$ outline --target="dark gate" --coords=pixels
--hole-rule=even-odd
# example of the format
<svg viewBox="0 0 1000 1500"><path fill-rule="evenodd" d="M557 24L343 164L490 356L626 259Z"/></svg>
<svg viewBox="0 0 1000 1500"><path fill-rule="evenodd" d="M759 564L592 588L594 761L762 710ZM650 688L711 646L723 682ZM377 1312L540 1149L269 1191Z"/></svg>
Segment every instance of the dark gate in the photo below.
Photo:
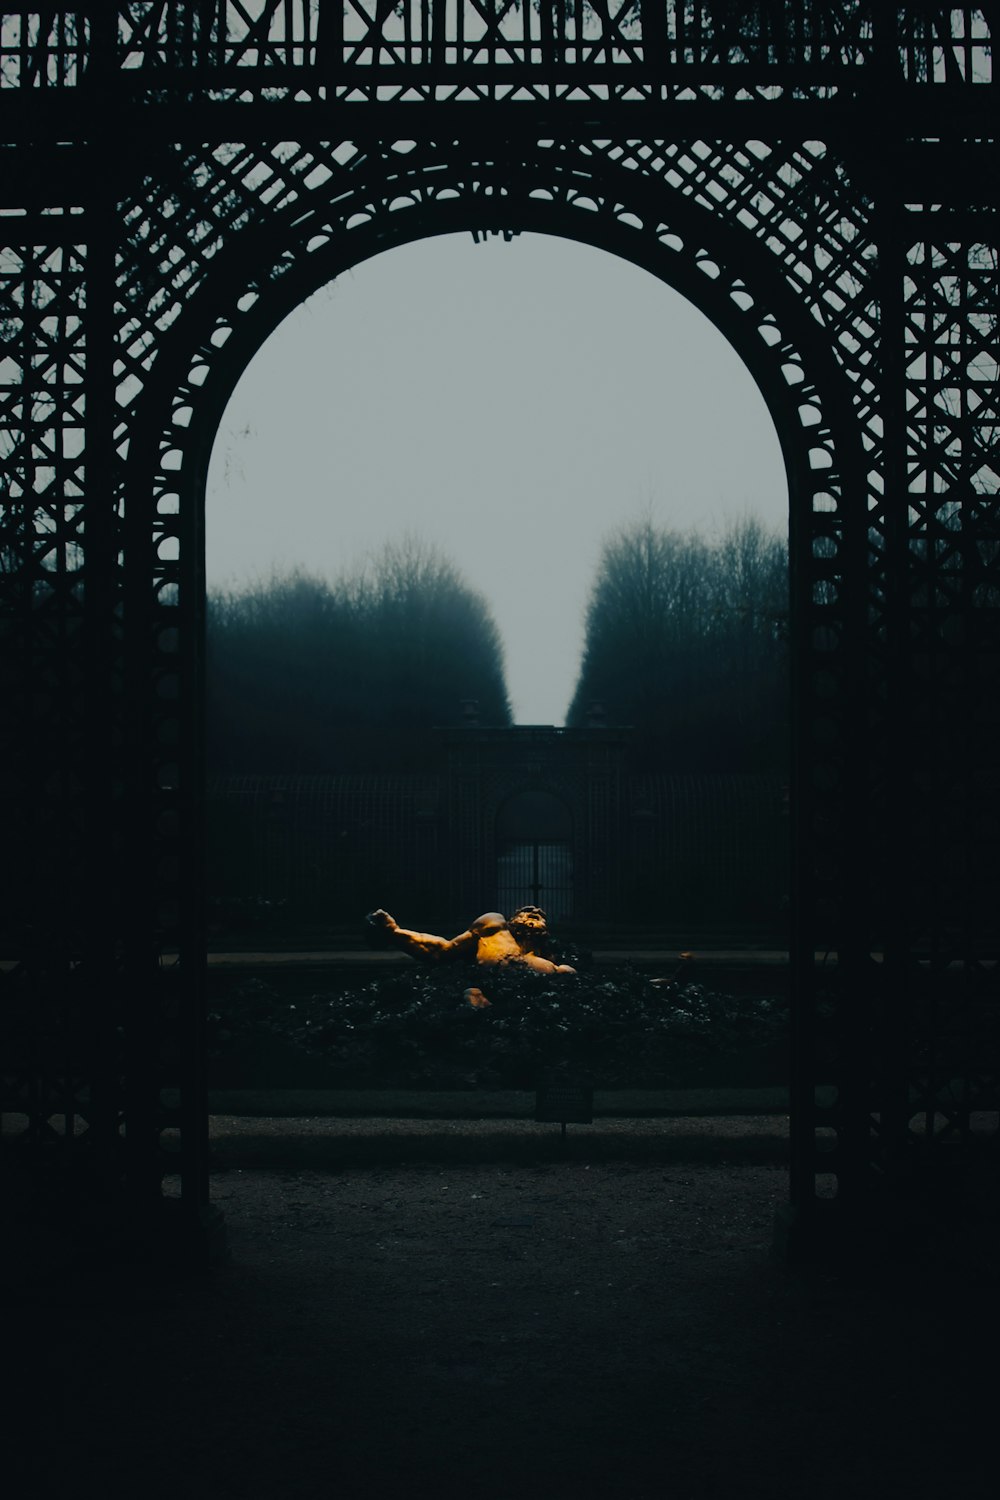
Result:
<svg viewBox="0 0 1000 1500"><path fill-rule="evenodd" d="M523 904L541 905L552 924L569 922L573 916L573 833L570 809L556 794L542 789L526 789L507 800L497 817L497 909L508 915Z"/></svg>
<svg viewBox="0 0 1000 1500"><path fill-rule="evenodd" d="M550 923L569 923L573 917L573 864L571 847L564 843L535 843L512 844L499 853L497 863L497 909L507 915L524 905L539 905L546 911Z"/></svg>

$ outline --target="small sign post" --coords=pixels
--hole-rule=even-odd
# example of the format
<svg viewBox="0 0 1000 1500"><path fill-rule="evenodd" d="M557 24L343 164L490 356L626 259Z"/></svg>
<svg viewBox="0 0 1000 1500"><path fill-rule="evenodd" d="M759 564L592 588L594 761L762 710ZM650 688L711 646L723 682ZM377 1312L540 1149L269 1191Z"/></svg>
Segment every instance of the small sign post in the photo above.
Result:
<svg viewBox="0 0 1000 1500"><path fill-rule="evenodd" d="M560 1082L550 1082L543 1080L538 1085L536 1092L535 1121L541 1123L549 1122L560 1123L562 1128L562 1138L565 1142L567 1123L591 1124L593 1120L593 1087Z"/></svg>

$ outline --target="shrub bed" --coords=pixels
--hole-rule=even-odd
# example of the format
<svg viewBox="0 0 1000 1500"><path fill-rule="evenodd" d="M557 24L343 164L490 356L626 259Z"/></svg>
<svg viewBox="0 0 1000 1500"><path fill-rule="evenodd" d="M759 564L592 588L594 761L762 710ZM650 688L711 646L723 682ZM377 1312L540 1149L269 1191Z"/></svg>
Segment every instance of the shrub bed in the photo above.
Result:
<svg viewBox="0 0 1000 1500"><path fill-rule="evenodd" d="M554 1070L603 1088L684 1086L725 1058L782 1051L787 1022L786 1003L772 997L734 997L682 979L660 984L635 971L554 977L512 967L487 971L448 964L444 968L404 970L349 989L288 996L259 979L244 980L217 999L209 1018L210 1055L216 1072L250 1044L259 1052L270 1043L323 1063L331 1085L388 1088L533 1088L542 1072ZM464 998L465 989L477 984L489 998L489 1008L475 1009Z"/></svg>

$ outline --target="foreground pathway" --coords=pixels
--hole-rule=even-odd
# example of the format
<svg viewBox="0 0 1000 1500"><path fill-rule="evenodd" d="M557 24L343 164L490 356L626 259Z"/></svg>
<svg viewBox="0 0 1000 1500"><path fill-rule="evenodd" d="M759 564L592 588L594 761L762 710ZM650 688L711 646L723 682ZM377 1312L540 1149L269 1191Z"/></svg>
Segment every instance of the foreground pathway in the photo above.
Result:
<svg viewBox="0 0 1000 1500"><path fill-rule="evenodd" d="M227 1118L212 1120L213 1196L226 1213L232 1260L207 1280L170 1283L140 1268L34 1277L7 1300L8 1348L19 1352L5 1407L12 1441L3 1464L12 1495L69 1493L81 1475L97 1476L102 1495L153 1500L387 1500L804 1500L880 1500L901 1494L985 1493L992 1466L993 1390L969 1354L973 1339L988 1347L997 1293L980 1278L894 1263L866 1282L822 1272L793 1275L769 1257L773 1213L786 1197L784 1122L778 1119L618 1121L571 1133L567 1146L525 1123ZM39 1447L29 1419L44 1414Z"/></svg>

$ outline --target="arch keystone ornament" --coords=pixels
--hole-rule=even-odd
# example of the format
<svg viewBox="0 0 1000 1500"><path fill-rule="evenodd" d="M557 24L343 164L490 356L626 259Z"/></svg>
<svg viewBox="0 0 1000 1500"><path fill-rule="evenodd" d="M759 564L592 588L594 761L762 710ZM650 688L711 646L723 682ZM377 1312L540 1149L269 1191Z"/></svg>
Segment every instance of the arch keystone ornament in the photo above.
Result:
<svg viewBox="0 0 1000 1500"><path fill-rule="evenodd" d="M372 8L353 0L262 0L9 4L0 8L0 115L8 161L2 188L0 412L4 510L0 535L4 896L0 912L5 1160L23 1207L42 1205L52 1235L170 1246L169 1255L202 1254L211 1237L203 1025L203 504L208 453L229 393L270 330L311 291L367 257L417 238L461 230L479 237L534 231L582 240L642 266L691 298L729 338L759 383L780 434L789 479L793 704L792 1159L786 1244L801 1255L936 1237L951 1215L973 1214L997 1163L1000 1077L997 707L1000 697L1000 552L998 426L997 6L843 0L525 0L422 0Z"/></svg>

